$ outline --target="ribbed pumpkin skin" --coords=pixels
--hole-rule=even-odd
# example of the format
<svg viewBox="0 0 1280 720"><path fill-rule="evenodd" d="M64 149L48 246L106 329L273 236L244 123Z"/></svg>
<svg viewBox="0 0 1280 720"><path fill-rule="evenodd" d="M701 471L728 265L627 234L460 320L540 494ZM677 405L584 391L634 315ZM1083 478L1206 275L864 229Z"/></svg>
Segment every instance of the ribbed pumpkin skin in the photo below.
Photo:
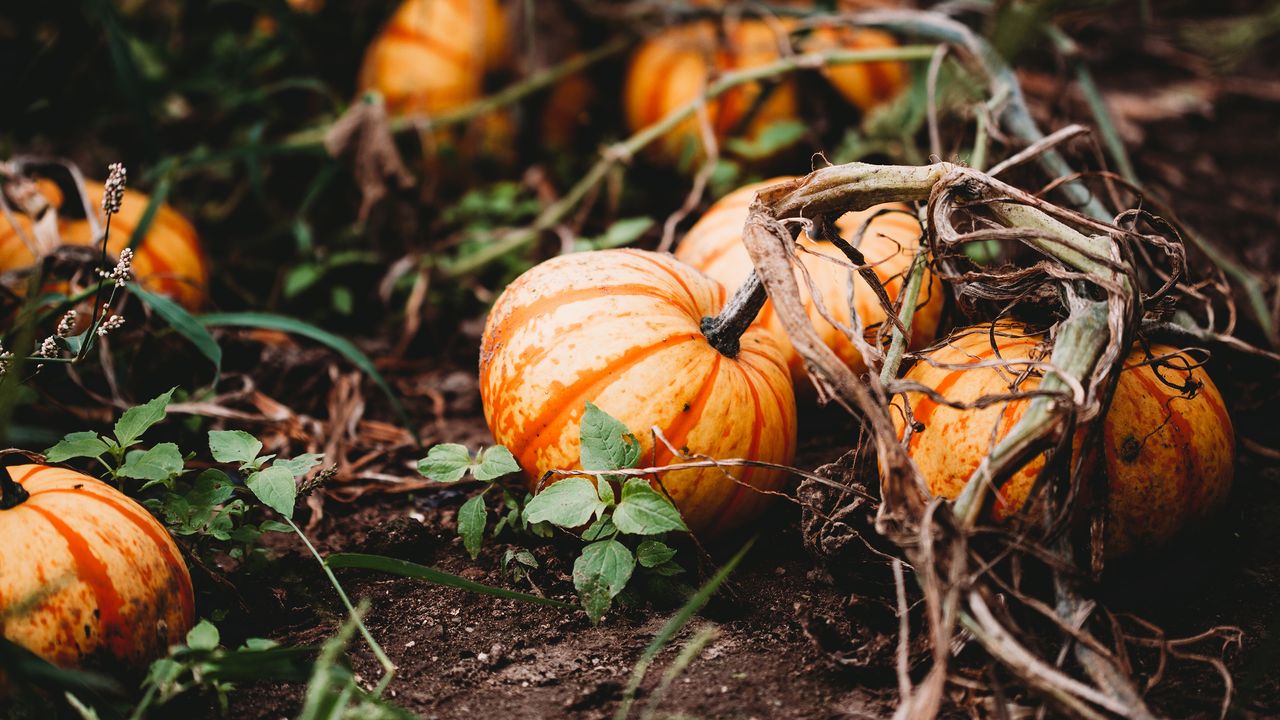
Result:
<svg viewBox="0 0 1280 720"><path fill-rule="evenodd" d="M167 204L161 204L142 243L136 249L133 261L134 275L146 289L168 296L190 310L197 310L203 303L208 282L208 268L198 236L190 222ZM125 190L120 212L112 218L108 252L113 258L129 244L133 232L145 213L150 201L149 197L141 192ZM12 226L0 220L0 272L28 267L35 261L32 253ZM59 229L62 242L67 245L91 245L94 241L88 221L82 220L59 220ZM86 181L84 185L92 207L100 209L103 190L102 183ZM43 186L42 190L54 205L60 205L63 199L53 186ZM24 217L18 220L29 236L31 226Z"/></svg>
<svg viewBox="0 0 1280 720"><path fill-rule="evenodd" d="M843 98L865 112L893 98L907 85L909 78L905 65L898 62L878 62L835 65L824 66L821 72ZM819 27L814 30L803 45L806 52L817 52L839 48L846 50L872 50L898 47L891 35L880 31L862 28L844 27Z"/></svg>
<svg viewBox="0 0 1280 720"><path fill-rule="evenodd" d="M1159 366L1160 377L1179 386L1189 379L1204 384L1191 399L1160 381L1152 365L1138 366L1147 356L1136 348L1120 375L1110 410L1103 422L1101 455L1088 458L1090 468L1107 473L1109 492L1105 545L1107 557L1120 557L1158 548L1173 538L1181 528L1205 518L1226 499L1234 473L1234 431L1219 391L1203 369L1185 370L1190 358L1177 356ZM922 394L908 393L915 420L925 427L912 435L908 448L932 493L954 499L994 442L1005 435L1027 409L1029 400L1017 400L980 409L961 410L937 404ZM970 402L982 396L1009 393L1014 373L990 368L942 369L920 360L904 378L930 387L951 401ZM928 355L933 362L943 364L972 364L997 358L985 325L958 332L956 337ZM1044 461L1040 456L1007 481L996 498L995 518L1004 519L1024 505ZM1001 325L997 335L998 358L1021 360L1034 358L1042 339L1017 326ZM897 397L891 412L900 437L903 431L902 397ZM1173 348L1153 344L1150 349L1153 358L1175 353ZM1039 372L1018 385L1025 392L1039 386Z"/></svg>
<svg viewBox="0 0 1280 720"><path fill-rule="evenodd" d="M754 268L741 239L751 201L759 189L793 178L780 177L738 189L716 202L682 239L675 255L730 288L737 288ZM875 218L863 236L860 248L869 262L876 263L875 270L891 298L896 299L919 242L920 226L905 205L891 204L846 214L835 222L844 237L851 240L864 221L880 210L892 208L908 211L882 214ZM854 305L865 329L885 321L885 314L872 290L860 276L844 267L803 252L798 255L821 294L823 305L842 325L850 326L851 318L848 296L849 277L854 281ZM932 342L940 321L943 303L943 284L930 272L921 288L912 325L912 348L921 348ZM811 321L821 338L845 363L859 373L866 369L861 355L846 335L821 316L798 269L801 294ZM784 347L788 367L798 387L809 387L802 359L790 344L783 326L768 302L756 320L770 330ZM798 242L804 248L848 262L842 252L829 242L815 242L802 235Z"/></svg>
<svg viewBox="0 0 1280 720"><path fill-rule="evenodd" d="M698 327L702 318L719 312L727 294L721 285L665 254L625 249L563 255L538 265L512 283L494 305L486 325L480 359L480 388L486 419L496 440L513 451L533 488L547 469L579 467L579 423L588 400L627 425L643 445L643 465L667 465L674 460L662 443L654 456L650 428L657 425L674 447L720 459L743 458L789 464L795 451L796 425L794 396L778 346L765 330L753 327L742 336L739 357L730 360L711 347ZM712 468L667 472L660 479L692 530L708 537L745 523L765 507L768 497L731 481L719 470ZM775 489L785 480L783 473L741 467L726 470L757 489Z"/></svg>
<svg viewBox="0 0 1280 720"><path fill-rule="evenodd" d="M10 476L31 494L26 501L0 514L0 634L60 667L94 667L115 672L140 673L172 644L181 642L195 620L192 582L176 545L162 526L141 506L102 482L71 470L41 465L10 466Z"/></svg>
<svg viewBox="0 0 1280 720"><path fill-rule="evenodd" d="M624 109L629 127L634 132L651 125L704 92L713 75L763 65L780 59L779 42L786 42L775 26L758 20L744 20L727 24L721 39L719 27L711 21L700 21L668 29L646 40L632 57L625 82ZM708 118L717 138L723 140L736 130L764 89L756 82L732 89L707 105ZM799 117L795 86L785 80L771 91L741 135L751 138L772 123ZM695 114L682 122L655 142L653 155L668 162L678 161L691 145L701 152L702 146L699 121Z"/></svg>
<svg viewBox="0 0 1280 720"><path fill-rule="evenodd" d="M388 111L393 114L418 113L438 113L464 105L481 97L486 73L503 65L507 55L506 30L498 0L405 0L368 49L359 76L358 85L361 92L376 89L383 95Z"/></svg>

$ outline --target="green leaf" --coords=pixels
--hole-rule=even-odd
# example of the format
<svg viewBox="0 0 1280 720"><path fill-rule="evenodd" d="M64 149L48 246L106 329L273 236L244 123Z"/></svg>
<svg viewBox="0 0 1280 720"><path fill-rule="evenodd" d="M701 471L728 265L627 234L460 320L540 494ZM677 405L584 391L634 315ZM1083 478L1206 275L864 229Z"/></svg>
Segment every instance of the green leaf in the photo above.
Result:
<svg viewBox="0 0 1280 720"><path fill-rule="evenodd" d="M525 508L525 520L530 523L547 522L566 528L575 528L588 522L598 513L605 509L604 503L600 501L594 485L590 480L580 477L570 477L551 484L531 499Z"/></svg>
<svg viewBox="0 0 1280 720"><path fill-rule="evenodd" d="M626 585L634 570L635 559L629 548L616 540L602 540L586 546L574 565L573 578L584 607L593 623L598 623L608 608L611 601Z"/></svg>
<svg viewBox="0 0 1280 720"><path fill-rule="evenodd" d="M629 478L622 488L622 499L614 509L613 519L620 532L639 535L652 535L670 531L684 531L688 530L679 512L667 498L652 488L646 480L639 478Z"/></svg>
<svg viewBox="0 0 1280 720"><path fill-rule="evenodd" d="M130 452L118 472L121 476L134 479L154 481L167 481L182 473L185 464L184 459L176 444L172 443L160 443L144 452Z"/></svg>
<svg viewBox="0 0 1280 720"><path fill-rule="evenodd" d="M82 457L89 458L96 458L107 452L109 448L107 444L97 433L90 431L69 433L65 436L52 447L43 452L48 462L63 462L69 459Z"/></svg>
<svg viewBox="0 0 1280 720"><path fill-rule="evenodd" d="M291 459L284 459L276 460L272 466L289 471L295 478L300 478L305 475L316 465L323 460L324 455L320 453L307 453Z"/></svg>
<svg viewBox="0 0 1280 720"><path fill-rule="evenodd" d="M653 219L647 216L619 219L611 224L602 236L594 241L593 246L597 249L608 249L630 244L638 239L654 225Z"/></svg>
<svg viewBox="0 0 1280 720"><path fill-rule="evenodd" d="M483 492L467 500L459 509L457 518L458 532L462 538L465 549L473 560L477 558L483 542L484 533L487 522L487 512Z"/></svg>
<svg viewBox="0 0 1280 720"><path fill-rule="evenodd" d="M220 640L220 634L217 628L206 619L202 619L187 633L186 643L189 648L197 650L213 650L218 647Z"/></svg>
<svg viewBox="0 0 1280 720"><path fill-rule="evenodd" d="M330 568L355 568L382 571L405 577L421 579L437 584L500 598L521 600L532 603L568 609L572 606L556 600L482 584L428 567L413 563L383 556L353 553L339 553L328 557L325 562Z"/></svg>
<svg viewBox="0 0 1280 720"><path fill-rule="evenodd" d="M650 568L650 572L663 577L668 577L684 573L685 569L671 559L654 567Z"/></svg>
<svg viewBox="0 0 1280 720"><path fill-rule="evenodd" d="M768 125L753 138L731 138L724 145L735 154L749 160L764 159L781 150L788 148L803 137L808 130L805 124L795 120L783 120Z"/></svg>
<svg viewBox="0 0 1280 720"><path fill-rule="evenodd" d="M291 518L296 500L297 488L293 475L287 469L273 466L264 470L251 474L246 481L246 485L261 502L287 518Z"/></svg>
<svg viewBox="0 0 1280 720"><path fill-rule="evenodd" d="M624 469L633 467L640 456L640 444L634 435L630 433L626 426L592 403L588 402L580 424L581 465L583 469L595 471Z"/></svg>
<svg viewBox="0 0 1280 720"><path fill-rule="evenodd" d="M207 469L198 476L191 490L186 496L186 500L194 506L209 507L219 505L231 499L234 494L234 485L228 476L223 471L216 469Z"/></svg>
<svg viewBox="0 0 1280 720"><path fill-rule="evenodd" d="M449 443L435 445L428 451L427 456L419 461L418 466L419 473L431 480L439 482L455 482L462 479L472 464L472 459L469 451L464 445Z"/></svg>
<svg viewBox="0 0 1280 720"><path fill-rule="evenodd" d="M519 472L520 467L509 449L501 445L496 445L486 449L480 454L479 463L470 469L475 478L482 481L491 481L508 474Z"/></svg>
<svg viewBox="0 0 1280 720"><path fill-rule="evenodd" d="M603 539L611 536L618 531L612 520L608 515L603 515L592 523L582 534L582 539L589 542Z"/></svg>
<svg viewBox="0 0 1280 720"><path fill-rule="evenodd" d="M605 505L611 507L616 503L615 491L612 484L607 478L600 478L595 481L597 491Z"/></svg>
<svg viewBox="0 0 1280 720"><path fill-rule="evenodd" d="M131 282L129 286L130 292L169 324L172 329L193 344L198 351L214 365L216 373L220 374L222 355L221 348L213 337L199 321L182 307L168 298L151 292L145 289L137 282Z"/></svg>
<svg viewBox="0 0 1280 720"><path fill-rule="evenodd" d="M645 540L637 547L636 558L640 565L646 568L656 568L671 560L677 552L662 542L654 540Z"/></svg>
<svg viewBox="0 0 1280 720"><path fill-rule="evenodd" d="M216 461L224 463L235 463L241 465L250 465L264 446L256 437L242 430L220 431L214 431L208 432L208 442L211 454Z"/></svg>
<svg viewBox="0 0 1280 720"><path fill-rule="evenodd" d="M323 270L319 265L311 263L296 266L286 273L283 284L283 291L285 298L292 299L316 283L322 276Z"/></svg>
<svg viewBox="0 0 1280 720"><path fill-rule="evenodd" d="M416 441L420 442L413 423L405 411L400 401L369 358L352 343L341 337L298 319L267 313L251 312L207 314L200 316L199 320L205 327L222 326L255 327L297 334L323 344L343 356L371 379L387 397L403 426L409 429Z"/></svg>
<svg viewBox="0 0 1280 720"><path fill-rule="evenodd" d="M176 388L171 388L169 391L141 405L133 407L125 411L114 427L114 435L120 447L127 447L135 444L148 429L166 417L166 408Z"/></svg>

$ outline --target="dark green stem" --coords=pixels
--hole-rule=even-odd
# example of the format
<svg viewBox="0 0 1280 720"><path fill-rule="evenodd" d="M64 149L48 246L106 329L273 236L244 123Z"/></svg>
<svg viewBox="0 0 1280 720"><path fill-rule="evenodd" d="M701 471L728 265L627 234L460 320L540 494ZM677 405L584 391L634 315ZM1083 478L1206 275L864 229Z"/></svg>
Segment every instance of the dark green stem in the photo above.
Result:
<svg viewBox="0 0 1280 720"><path fill-rule="evenodd" d="M0 466L0 510L8 510L21 504L29 498L29 494L23 486L12 479L8 467Z"/></svg>
<svg viewBox="0 0 1280 720"><path fill-rule="evenodd" d="M757 274L753 271L735 293L723 310L717 316L709 316L702 319L700 328L712 347L726 357L735 358L740 351L740 338L754 321L767 298L767 294Z"/></svg>

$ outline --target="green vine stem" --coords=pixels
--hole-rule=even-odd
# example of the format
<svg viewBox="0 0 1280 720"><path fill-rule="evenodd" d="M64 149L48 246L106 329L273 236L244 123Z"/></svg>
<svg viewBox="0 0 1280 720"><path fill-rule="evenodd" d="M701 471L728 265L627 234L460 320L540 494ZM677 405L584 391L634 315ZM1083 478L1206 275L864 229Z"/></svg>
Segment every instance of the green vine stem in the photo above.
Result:
<svg viewBox="0 0 1280 720"><path fill-rule="evenodd" d="M29 497L28 491L20 484L14 481L7 466L0 466L0 510L6 510L11 509L25 502Z"/></svg>
<svg viewBox="0 0 1280 720"><path fill-rule="evenodd" d="M768 297L756 273L751 273L731 298L719 315L702 318L700 328L710 345L727 358L736 358L740 349L740 338L754 321Z"/></svg>

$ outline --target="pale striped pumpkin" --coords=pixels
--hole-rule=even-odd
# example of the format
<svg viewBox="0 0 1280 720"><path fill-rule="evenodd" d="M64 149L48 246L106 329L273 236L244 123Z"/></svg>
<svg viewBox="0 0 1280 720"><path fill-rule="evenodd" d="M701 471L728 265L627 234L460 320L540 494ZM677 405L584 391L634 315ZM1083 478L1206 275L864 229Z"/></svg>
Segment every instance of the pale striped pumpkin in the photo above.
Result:
<svg viewBox="0 0 1280 720"><path fill-rule="evenodd" d="M738 189L714 203L683 238L675 255L730 288L737 288L754 268L742 240L743 228L757 190L793 178L779 177ZM835 222L843 237L851 240L865 221L872 218L859 246L868 263L872 263L890 298L896 300L919 245L920 225L906 205L888 204L845 214ZM869 339L887 316L874 292L858 274L845 266L822 259L812 252L848 263L844 254L830 242L816 242L802 235L797 242L802 250L797 256L810 275L826 310L841 324L851 328L849 283L853 282L853 305ZM913 318L911 348L927 347L934 337L942 315L943 291L941 281L929 272L918 296L918 308ZM819 312L801 272L796 269L802 298L812 323L822 340L849 366L860 373L866 369L861 353L841 330L831 324ZM795 352L771 304L767 303L756 320L774 334L784 346L788 366L798 388L811 387L800 356Z"/></svg>
<svg viewBox="0 0 1280 720"><path fill-rule="evenodd" d="M1230 489L1234 471L1234 432L1221 395L1203 368L1193 368L1195 362L1173 348L1155 344L1149 348L1152 357L1173 356L1157 366L1146 364L1147 356L1139 347L1128 357L1103 425L1100 445L1088 459L1093 470L1105 472L1109 489L1105 542L1107 557L1119 557L1164 546L1182 528L1200 521L1223 503ZM906 394L917 429L910 437L908 449L932 493L954 499L990 448L1022 417L1030 400L1020 399L976 409L959 409L937 403L922 393ZM946 343L933 350L907 373L904 379L928 386L951 402L970 403L983 396L1006 394L1025 365L1009 369L936 367L940 365L974 365L995 360L1043 360L1042 335L1016 324L1000 323L992 339L989 324L958 331ZM993 507L994 518L1000 521L1023 508L1045 459L1041 456L1031 461L1003 485ZM900 437L904 429L903 397L897 397L891 410ZM1037 387L1043 372L1035 371L1016 387L1023 392ZM1180 388L1188 383L1198 388L1191 397Z"/></svg>
<svg viewBox="0 0 1280 720"><path fill-rule="evenodd" d="M624 87L624 111L630 130L635 132L649 126L704 93L713 77L729 71L746 69L774 62L781 57L780 45L788 42L785 31L790 25L783 21L742 20L728 22L722 27L711 21L700 21L667 29L649 38L637 49L630 62ZM737 131L764 91L761 83L748 83L732 89L707 105L709 124L721 142ZM797 119L799 115L795 86L790 79L784 78L761 103L740 135L754 139L765 127L780 121ZM657 159L671 163L678 161L692 147L696 156L702 153L700 124L696 114L683 121L653 144L651 153Z"/></svg>
<svg viewBox="0 0 1280 720"><path fill-rule="evenodd" d="M68 469L32 464L7 467L8 474L30 494L26 500L0 512L0 629L5 638L64 668L88 667L129 674L143 673L151 661L165 654L170 645L181 642L195 620L192 582L178 549L166 530L140 505L99 480Z"/></svg>
<svg viewBox="0 0 1280 720"><path fill-rule="evenodd" d="M134 275L146 289L168 296L190 310L197 310L203 303L208 282L208 269L199 239L191 222L166 204L161 204L153 218L147 234L136 249L133 260ZM150 197L140 192L126 189L119 213L112 218L108 250L111 261L128 245L150 202ZM0 273L30 267L36 259L13 225L0 220ZM86 220L68 219L59 221L59 230L62 242L67 245L90 245L96 241ZM91 207L100 213L103 184L86 180L85 187ZM62 204L62 196L52 184L41 183L41 190L55 207ZM17 218L26 235L30 238L30 224L24 216ZM104 226L100 216L98 225Z"/></svg>
<svg viewBox="0 0 1280 720"><path fill-rule="evenodd" d="M509 447L535 490L546 470L579 468L579 423L588 400L624 423L642 442L641 464L662 466L673 462L673 453L652 441L650 428L657 426L676 449L720 459L740 458L789 464L796 442L795 400L780 349L768 331L753 326L741 337L741 351L732 359L714 349L700 331L700 320L720 312L727 294L720 284L666 254L624 249L563 255L534 267L511 284L496 302L487 321L480 355L480 388L486 420L497 442ZM661 481L692 530L709 537L746 523L765 507L768 497L751 489L772 490L783 484L785 474L760 468L729 467L681 470L662 474Z"/></svg>
<svg viewBox="0 0 1280 720"><path fill-rule="evenodd" d="M909 77L905 65L898 62L875 62L869 63L835 64L824 66L821 71L824 76L844 99L865 112L892 99L907 85ZM892 36L884 32L865 28L822 26L815 29L803 43L805 52L817 52L834 49L853 50L870 50L892 48L898 46Z"/></svg>

